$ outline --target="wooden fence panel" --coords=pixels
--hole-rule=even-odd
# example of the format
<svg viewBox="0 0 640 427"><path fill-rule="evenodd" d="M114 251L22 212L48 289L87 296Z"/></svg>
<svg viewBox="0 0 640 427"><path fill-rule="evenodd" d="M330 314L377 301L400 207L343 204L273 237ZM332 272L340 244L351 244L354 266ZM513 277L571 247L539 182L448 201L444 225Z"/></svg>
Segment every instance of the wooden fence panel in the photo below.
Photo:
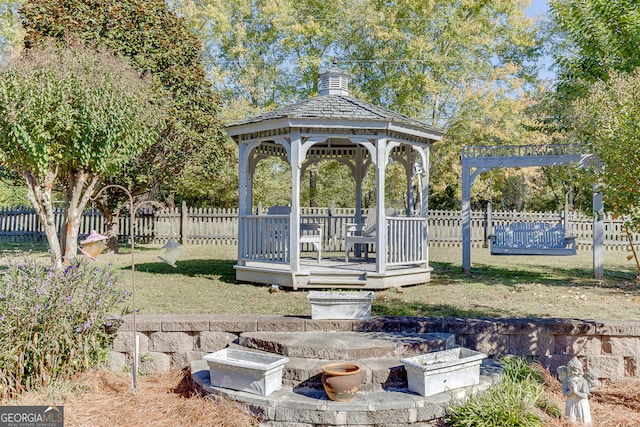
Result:
<svg viewBox="0 0 640 427"><path fill-rule="evenodd" d="M135 220L135 238L137 243L164 244L170 239L193 245L216 244L236 244L238 233L238 209L200 208L184 207L160 210L151 208L138 209ZM351 208L303 208L301 222L322 225L324 251L344 251L344 225L355 221L355 210ZM29 242L44 241L45 235L35 210L29 207L1 208L0 209L0 242ZM461 243L461 211L430 210L429 215L429 246L434 247L459 247ZM516 222L562 222L562 217L560 212L511 212L493 211L491 215L493 226ZM590 250L592 245L593 219L584 215L572 213L568 222L567 235L575 236L578 250ZM622 236L624 225L623 220L607 217L604 222L605 250L627 250L628 242ZM487 223L487 212L471 211L471 242L473 247L482 247L493 230ZM97 210L87 210L83 215L79 232L81 240L93 230L106 233L105 220ZM127 210L118 219L119 241L129 242L130 219ZM62 208L55 208L55 219L58 230L62 230ZM303 251L314 251L313 245L303 245ZM640 244L640 235L634 235L634 244Z"/></svg>

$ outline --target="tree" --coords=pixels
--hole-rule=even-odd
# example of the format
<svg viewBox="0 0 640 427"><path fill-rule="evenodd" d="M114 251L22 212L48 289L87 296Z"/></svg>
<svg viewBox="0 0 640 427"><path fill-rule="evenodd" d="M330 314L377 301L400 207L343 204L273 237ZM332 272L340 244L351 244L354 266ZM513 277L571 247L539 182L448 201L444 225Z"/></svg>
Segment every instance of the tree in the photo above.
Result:
<svg viewBox="0 0 640 427"><path fill-rule="evenodd" d="M118 183L128 188L135 197L142 195L159 199L172 200L179 182L189 181L195 167L199 171L195 174L211 181L217 181L225 172L235 149L224 132L218 118L219 98L211 89L202 60L202 44L187 26L186 22L171 11L164 0L79 0L71 2L62 0L29 0L24 3L21 13L26 31L25 48L37 46L49 36L64 44L69 40L81 40L97 48L104 46L131 60L132 65L138 72L150 74L156 88L162 89L170 100L165 130L155 143L149 146L138 156L105 175L105 184ZM117 250L116 234L117 216L124 194L114 192L108 194L108 199L98 205L110 224L111 249Z"/></svg>
<svg viewBox="0 0 640 427"><path fill-rule="evenodd" d="M52 258L57 267L62 267L63 255L70 259L76 255L78 232L82 212L103 176L112 173L140 154L157 139L164 127L164 106L153 93L150 78L144 79L124 60L105 50L95 52L80 45L67 48L47 47L27 51L21 56L10 60L0 75L0 148L3 162L11 169L23 176L26 181L29 199L36 209L44 227ZM57 185L61 186L65 202L66 217L60 239L54 219L54 207L53 192Z"/></svg>
<svg viewBox="0 0 640 427"><path fill-rule="evenodd" d="M17 11L20 5L20 1L10 0L0 0L0 59L8 55L23 37L23 33Z"/></svg>
<svg viewBox="0 0 640 427"><path fill-rule="evenodd" d="M354 81L349 90L356 96L446 129L446 142L435 145L433 154L432 195L439 202L454 206L459 197L459 153L462 144L525 144L543 136L523 127L531 121L522 119L533 104L532 96L541 89L535 82L534 61L538 52L535 23L524 16L525 0L441 0L437 1L407 0L384 2L373 0L349 0L341 3L312 0L249 1L245 0L206 0L202 2L177 2L182 11L194 22L207 46L208 60L214 72L216 86L224 95L226 117L237 118L309 97L317 93L317 69L335 64L352 73ZM472 134L478 128L484 129L481 135Z"/></svg>
<svg viewBox="0 0 640 427"><path fill-rule="evenodd" d="M640 231L640 191L637 174L640 169L640 134L638 126L640 122L640 68L628 73L610 72L608 82L595 82L585 97L574 101L574 129L579 139L587 143L602 162L602 168L598 168L594 172L603 193L607 207L614 215L625 216L628 220L629 229L636 232Z"/></svg>
<svg viewBox="0 0 640 427"><path fill-rule="evenodd" d="M556 33L555 58L559 72L559 83L557 89L557 97L567 105L576 98L586 96L591 84L598 81L606 81L613 71L629 72L640 65L640 57L637 53L640 48L640 17L637 0L551 0L550 7Z"/></svg>

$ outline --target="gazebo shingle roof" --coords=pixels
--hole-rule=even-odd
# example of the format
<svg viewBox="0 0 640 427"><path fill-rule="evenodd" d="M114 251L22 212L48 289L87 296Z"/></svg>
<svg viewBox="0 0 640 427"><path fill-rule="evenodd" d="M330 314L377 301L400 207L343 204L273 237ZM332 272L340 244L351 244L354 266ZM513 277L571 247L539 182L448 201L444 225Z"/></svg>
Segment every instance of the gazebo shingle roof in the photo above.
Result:
<svg viewBox="0 0 640 427"><path fill-rule="evenodd" d="M280 119L308 119L331 120L351 120L381 122L393 122L407 126L438 132L441 131L423 122L361 100L349 96L339 95L321 95L286 106L261 114L228 124L227 127L233 127Z"/></svg>

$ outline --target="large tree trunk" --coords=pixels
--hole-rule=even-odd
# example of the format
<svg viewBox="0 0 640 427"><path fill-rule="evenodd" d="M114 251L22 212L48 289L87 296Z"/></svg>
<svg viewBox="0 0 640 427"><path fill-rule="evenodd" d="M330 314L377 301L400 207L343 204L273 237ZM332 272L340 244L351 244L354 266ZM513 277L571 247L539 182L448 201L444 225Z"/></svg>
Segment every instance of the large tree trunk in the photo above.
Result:
<svg viewBox="0 0 640 427"><path fill-rule="evenodd" d="M95 200L95 207L99 210L103 217L105 222L105 234L107 237L107 251L110 253L119 253L118 237L119 229L119 219L121 211L120 206L112 210L108 204L108 194Z"/></svg>
<svg viewBox="0 0 640 427"><path fill-rule="evenodd" d="M33 205L43 226L47 240L53 266L57 269L63 269L63 258L60 244L58 238L58 232L55 221L55 215L52 202L52 190L56 175L56 171L49 171L45 177L45 182L41 183L36 175L26 172L23 173L27 184L27 196Z"/></svg>
<svg viewBox="0 0 640 427"><path fill-rule="evenodd" d="M70 173L67 177L67 185L65 194L67 210L66 221L63 232L65 233L65 251L64 256L68 259L72 259L77 256L78 238L80 224L84 210L95 190L97 184L100 178L99 176L91 176L87 173L83 172Z"/></svg>

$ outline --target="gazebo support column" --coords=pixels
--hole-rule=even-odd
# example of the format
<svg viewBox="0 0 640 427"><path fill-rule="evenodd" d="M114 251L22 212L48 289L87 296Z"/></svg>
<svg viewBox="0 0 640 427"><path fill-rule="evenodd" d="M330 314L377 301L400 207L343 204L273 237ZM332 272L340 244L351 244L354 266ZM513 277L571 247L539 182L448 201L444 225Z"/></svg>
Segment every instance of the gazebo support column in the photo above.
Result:
<svg viewBox="0 0 640 427"><path fill-rule="evenodd" d="M424 220L422 228L422 241L423 259L427 261L424 267L428 267L429 252L428 231L428 195L430 164L430 147L425 147L422 151L423 154L422 159L423 160L422 173L420 198L421 206L421 216Z"/></svg>
<svg viewBox="0 0 640 427"><path fill-rule="evenodd" d="M251 158L251 153L256 144L249 144L241 143L239 146L239 206L239 217L238 262L241 266L245 264L243 260L245 255L246 250L245 246L246 230L244 226L243 216L251 214L252 204L252 167L255 168L255 165Z"/></svg>
<svg viewBox="0 0 640 427"><path fill-rule="evenodd" d="M387 234L385 204L385 189L386 167L388 157L387 154L387 142L386 138L378 138L376 142L376 179L377 193L376 208L377 212L376 253L376 273L385 273L386 269L387 244Z"/></svg>
<svg viewBox="0 0 640 427"><path fill-rule="evenodd" d="M300 233L300 220L301 204L300 200L301 178L301 166L304 160L304 154L301 149L302 142L299 132L292 132L291 138L290 157L290 162L292 179L291 207L289 232L290 240L289 244L290 258L290 265L292 273L298 273L300 270L300 253L299 249Z"/></svg>
<svg viewBox="0 0 640 427"><path fill-rule="evenodd" d="M407 187L407 199L406 210L405 214L410 217L412 216L415 209L415 195L413 179L414 177L413 158L414 157L410 156L404 164Z"/></svg>
<svg viewBox="0 0 640 427"><path fill-rule="evenodd" d="M363 197L363 180L366 173L365 169L366 165L364 161L363 155L361 150L358 150L356 154L356 165L354 169L354 177L356 186L355 193L355 223L362 223L362 209L363 205L362 201Z"/></svg>

